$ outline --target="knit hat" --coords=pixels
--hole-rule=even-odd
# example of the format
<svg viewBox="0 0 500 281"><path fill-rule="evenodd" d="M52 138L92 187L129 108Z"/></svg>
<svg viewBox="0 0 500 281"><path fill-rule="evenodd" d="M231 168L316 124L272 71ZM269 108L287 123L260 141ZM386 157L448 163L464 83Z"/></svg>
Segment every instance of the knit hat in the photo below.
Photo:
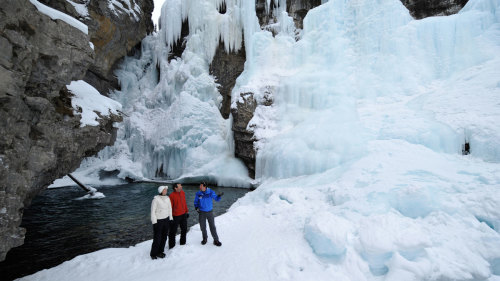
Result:
<svg viewBox="0 0 500 281"><path fill-rule="evenodd" d="M161 194L162 194L162 193L165 188L168 192L168 186L159 186L158 189L158 193Z"/></svg>

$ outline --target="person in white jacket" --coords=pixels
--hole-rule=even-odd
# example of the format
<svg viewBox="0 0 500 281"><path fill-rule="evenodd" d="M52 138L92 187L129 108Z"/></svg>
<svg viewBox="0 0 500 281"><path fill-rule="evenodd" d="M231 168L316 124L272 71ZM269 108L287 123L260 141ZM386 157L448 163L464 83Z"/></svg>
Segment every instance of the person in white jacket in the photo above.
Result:
<svg viewBox="0 0 500 281"><path fill-rule="evenodd" d="M164 249L165 247L169 231L170 220L171 222L173 220L171 204L169 197L167 196L168 186L159 186L158 191L159 195L157 195L153 198L151 206L151 219L153 226L154 236L152 245L150 255L152 259L163 258L165 257Z"/></svg>

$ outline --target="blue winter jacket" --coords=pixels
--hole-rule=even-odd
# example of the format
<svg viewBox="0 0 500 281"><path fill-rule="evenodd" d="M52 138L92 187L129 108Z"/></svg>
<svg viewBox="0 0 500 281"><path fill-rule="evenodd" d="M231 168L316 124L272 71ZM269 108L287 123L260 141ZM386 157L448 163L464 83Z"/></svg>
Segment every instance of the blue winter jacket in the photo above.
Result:
<svg viewBox="0 0 500 281"><path fill-rule="evenodd" d="M215 192L209 188L207 187L206 192L198 191L195 196L194 203L195 208L199 208L201 212L202 211L207 212L212 211L213 207L212 198L216 201L220 201L221 197L217 196Z"/></svg>

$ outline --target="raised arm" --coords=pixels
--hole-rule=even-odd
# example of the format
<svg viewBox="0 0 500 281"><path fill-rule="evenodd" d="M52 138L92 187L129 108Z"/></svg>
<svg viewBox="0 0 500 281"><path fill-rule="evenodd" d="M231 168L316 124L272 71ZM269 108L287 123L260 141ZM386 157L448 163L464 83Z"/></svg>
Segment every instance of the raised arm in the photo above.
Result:
<svg viewBox="0 0 500 281"><path fill-rule="evenodd" d="M216 202L217 200L217 202L221 200L221 197L216 194L215 191L211 190L211 198L213 198Z"/></svg>

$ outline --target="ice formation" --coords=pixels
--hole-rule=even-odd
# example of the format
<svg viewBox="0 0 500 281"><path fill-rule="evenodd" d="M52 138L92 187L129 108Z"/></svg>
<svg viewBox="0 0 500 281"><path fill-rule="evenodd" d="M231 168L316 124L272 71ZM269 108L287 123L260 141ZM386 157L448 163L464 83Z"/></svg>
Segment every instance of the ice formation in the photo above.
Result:
<svg viewBox="0 0 500 281"><path fill-rule="evenodd" d="M218 111L221 100L214 77L209 74L209 66L221 37L228 51L235 51L241 47L247 11L253 12L253 20L257 21L252 4L226 1L227 10L225 14L218 13L222 1L168 1L162 8L160 24L167 27L160 30L158 35L144 39L140 57L128 57L117 72L121 85L121 91L114 92L113 97L123 105L122 111L128 116L120 126L116 144L100 153L98 158L87 159L75 174L84 182L95 184L100 170L109 171L120 170L119 178L128 177L139 180L156 178L195 181L203 179L215 182L220 185L235 186L250 186L250 181L243 163L234 157L234 152L230 120L224 120ZM191 32L186 43L186 48L181 58L172 59L169 63L167 59L173 45L179 38L183 20L188 20ZM214 21L218 24L209 24Z"/></svg>
<svg viewBox="0 0 500 281"><path fill-rule="evenodd" d="M495 57L495 26L498 20L496 12L473 10L474 1L465 8L461 15L429 18L415 22L400 1L332 1L309 12L304 22L303 39L296 43L288 36L274 38L268 33L262 31L253 37L259 53L253 58L260 71L245 71L239 79L241 87L260 93L266 84L274 87L274 104L272 109L262 105L257 110L272 111L272 114L257 115L251 122L258 138L262 139L259 148L256 170L257 177L286 178L292 176L314 174L354 161L366 153L365 149L370 140L401 139L410 143L423 145L437 152L454 153L461 151L461 144L467 137L476 149L472 154L485 160L499 162L500 133L487 124L477 125L477 120L470 120L470 112L486 106L497 121L499 116L490 84L496 83L494 76L481 78L484 84L474 83L474 98L466 96L470 86L463 87L463 80L471 68L490 59L484 71L498 72L498 61ZM432 102L438 98L441 102L448 99L455 107L448 110L440 103ZM376 106L385 111L385 116L370 111ZM272 137L269 137L267 127L273 127ZM233 101L237 99L240 91L236 90Z"/></svg>

